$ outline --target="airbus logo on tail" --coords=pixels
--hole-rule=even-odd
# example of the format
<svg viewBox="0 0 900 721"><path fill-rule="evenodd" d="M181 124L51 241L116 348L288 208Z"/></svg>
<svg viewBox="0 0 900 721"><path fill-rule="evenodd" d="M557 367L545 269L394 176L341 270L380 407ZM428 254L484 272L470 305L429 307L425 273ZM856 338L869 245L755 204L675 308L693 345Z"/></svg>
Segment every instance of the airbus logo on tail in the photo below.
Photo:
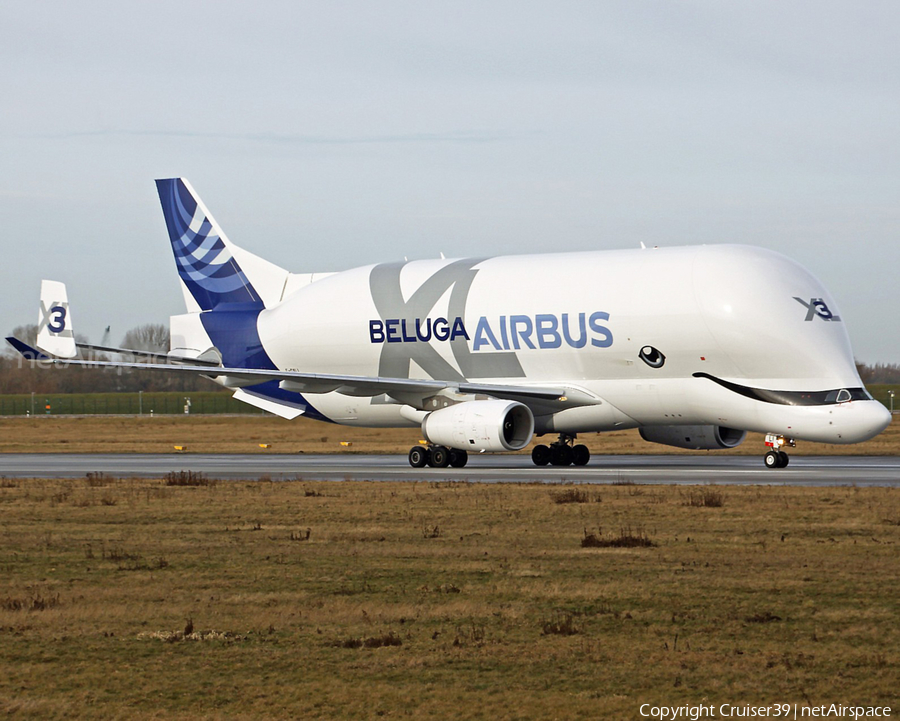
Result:
<svg viewBox="0 0 900 721"><path fill-rule="evenodd" d="M819 317L826 321L831 321L840 322L841 318L837 315L833 314L824 301L820 298L811 298L808 302L795 295L794 299L807 308L807 313L805 321L812 321L815 317Z"/></svg>

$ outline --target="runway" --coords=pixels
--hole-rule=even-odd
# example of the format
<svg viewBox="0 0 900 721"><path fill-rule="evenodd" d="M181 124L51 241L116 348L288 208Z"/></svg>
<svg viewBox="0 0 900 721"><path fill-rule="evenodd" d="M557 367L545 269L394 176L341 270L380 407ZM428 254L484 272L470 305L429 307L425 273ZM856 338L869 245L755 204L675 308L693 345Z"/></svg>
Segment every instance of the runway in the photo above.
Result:
<svg viewBox="0 0 900 721"><path fill-rule="evenodd" d="M706 457L675 455L594 456L589 465L582 467L535 467L526 455L487 455L470 457L469 465L462 469L413 469L404 455L172 454L1 454L0 458L0 476L11 478L80 478L91 472L101 472L117 477L161 477L171 471L189 470L226 480L253 480L263 478L275 480L327 480L418 481L574 483L709 484L783 484L817 486L851 485L866 486L900 486L900 458L868 456L793 456L787 469L766 469L761 457L735 456Z"/></svg>

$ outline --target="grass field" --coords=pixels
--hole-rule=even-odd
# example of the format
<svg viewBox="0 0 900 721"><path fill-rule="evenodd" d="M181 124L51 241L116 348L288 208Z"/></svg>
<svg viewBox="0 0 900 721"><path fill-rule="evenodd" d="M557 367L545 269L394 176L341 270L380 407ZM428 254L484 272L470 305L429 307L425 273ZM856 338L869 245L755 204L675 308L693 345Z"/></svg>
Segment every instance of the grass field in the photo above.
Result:
<svg viewBox="0 0 900 721"><path fill-rule="evenodd" d="M244 413L260 415L260 410L234 399L229 393L221 391L198 392L91 393L43 394L14 394L0 395L0 416L14 415L23 416L67 415L166 414L182 414L187 398L191 401L190 411L196 414Z"/></svg>
<svg viewBox="0 0 900 721"><path fill-rule="evenodd" d="M687 704L857 703L900 707L900 574L900 489L870 488L571 486L382 483L220 482L91 478L70 481L0 479L0 712L15 718L313 718L634 719L642 703L673 706ZM0 417L0 452L167 452L182 444L192 452L404 452L420 438L418 430L359 429L269 416ZM634 430L580 437L596 453L683 452L642 441ZM898 454L900 426L896 423L869 443L844 447L801 443L794 453ZM762 455L762 439L753 435L736 452Z"/></svg>
<svg viewBox="0 0 900 721"><path fill-rule="evenodd" d="M227 453L405 453L422 438L419 429L386 429L354 428L302 419L288 421L268 415L250 416L144 416L39 417L0 417L0 452L46 452L153 453L172 452L175 445L187 446L188 452ZM663 453L688 453L698 456L730 454L762 456L765 450L762 435L752 433L738 449L723 451L687 451L642 441L636 429L578 436L595 454ZM801 442L790 453L800 455L897 455L900 451L900 422L895 421L885 432L866 443L842 446ZM555 439L549 436L535 441L548 442ZM268 449L261 449L259 444L270 445Z"/></svg>
<svg viewBox="0 0 900 721"><path fill-rule="evenodd" d="M900 489L868 488L569 486L386 483L224 482L187 486L157 481L93 477L75 481L3 480L0 484L0 711L14 718L314 718L635 719L641 704L850 703L900 706L900 578ZM601 547L582 547L590 535Z"/></svg>

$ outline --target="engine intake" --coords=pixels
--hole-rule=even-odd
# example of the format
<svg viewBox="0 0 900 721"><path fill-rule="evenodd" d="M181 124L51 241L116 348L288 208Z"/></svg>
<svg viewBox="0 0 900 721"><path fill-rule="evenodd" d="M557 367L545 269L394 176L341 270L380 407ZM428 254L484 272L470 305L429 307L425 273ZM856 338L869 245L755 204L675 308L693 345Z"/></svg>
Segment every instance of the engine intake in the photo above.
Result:
<svg viewBox="0 0 900 721"><path fill-rule="evenodd" d="M519 402L499 400L467 401L434 411L425 418L422 424L423 435L431 443L458 449L499 452L521 450L530 442L534 432L534 417L529 408Z"/></svg>
<svg viewBox="0 0 900 721"><path fill-rule="evenodd" d="M713 450L736 447L744 441L747 435L746 431L720 426L704 425L686 426L650 426L640 428L640 435L646 441L687 449L700 450Z"/></svg>

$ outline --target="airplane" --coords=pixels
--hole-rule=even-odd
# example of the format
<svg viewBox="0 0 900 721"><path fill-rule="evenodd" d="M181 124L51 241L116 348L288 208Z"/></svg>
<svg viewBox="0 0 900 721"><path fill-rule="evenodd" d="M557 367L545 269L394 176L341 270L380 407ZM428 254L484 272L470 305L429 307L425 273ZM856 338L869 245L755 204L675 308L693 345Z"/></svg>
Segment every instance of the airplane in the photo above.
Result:
<svg viewBox="0 0 900 721"><path fill-rule="evenodd" d="M65 285L43 281L37 349L15 338L6 339L29 360L93 367L137 368L202 375L233 391L234 398L289 420L299 416L351 426L420 427L425 441L408 452L412 467L463 467L471 453L520 451L537 435L557 438L532 448L534 465L587 465L591 452L576 439L581 434L636 428L644 440L681 448L714 450L739 446L751 430L766 434L765 466L783 469L797 440L844 444L869 440L890 425L891 413L867 393L856 369L848 335L834 299L809 271L780 253L744 245L714 245L463 258L386 262L333 273L292 273L230 242L186 178L157 179L156 183L187 312L170 318L171 350L159 354L76 343ZM132 353L135 361L84 360L75 356L89 350Z"/></svg>

